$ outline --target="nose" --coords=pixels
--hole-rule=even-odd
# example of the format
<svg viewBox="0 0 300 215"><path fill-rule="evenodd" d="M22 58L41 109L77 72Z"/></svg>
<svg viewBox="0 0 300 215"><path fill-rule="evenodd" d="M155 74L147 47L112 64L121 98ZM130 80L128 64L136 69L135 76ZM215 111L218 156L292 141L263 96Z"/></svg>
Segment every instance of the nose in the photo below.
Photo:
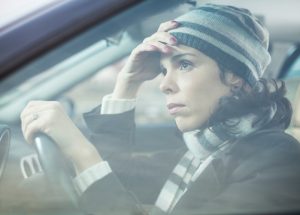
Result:
<svg viewBox="0 0 300 215"><path fill-rule="evenodd" d="M165 76L163 78L160 84L160 91L164 93L165 94L172 94L177 92L179 88L178 89L177 78L174 73L167 72Z"/></svg>

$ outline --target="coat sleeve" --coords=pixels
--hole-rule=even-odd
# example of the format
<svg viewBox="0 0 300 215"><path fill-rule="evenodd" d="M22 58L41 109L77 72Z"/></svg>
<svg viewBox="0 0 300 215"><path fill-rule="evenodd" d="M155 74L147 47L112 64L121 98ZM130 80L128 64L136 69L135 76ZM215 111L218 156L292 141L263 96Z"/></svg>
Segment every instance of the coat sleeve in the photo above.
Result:
<svg viewBox="0 0 300 215"><path fill-rule="evenodd" d="M85 121L87 126L90 131L90 138L92 142L96 147L101 154L106 160L115 154L117 154L121 151L125 151L127 152L131 150L134 143L135 129L134 110L129 111L119 114L100 114L101 105L91 111L83 115Z"/></svg>
<svg viewBox="0 0 300 215"><path fill-rule="evenodd" d="M119 114L100 114L101 105L84 115L85 122L90 132L90 140L96 147L102 158L108 162L113 172L91 185L82 196L82 204L96 211L99 205L102 205L102 197L107 211L112 210L134 210L141 211L139 207L140 203L145 204L149 206L153 205L161 188L171 171L178 158L183 152L183 148L173 151L173 153L168 150L162 152L162 150L155 150L149 153L136 153L136 148L140 149L144 146L139 145L139 140L136 144L136 127L134 117L134 110L129 111ZM151 140L148 138L146 142L151 144ZM150 150L155 147L149 147ZM109 199L110 203L107 202Z"/></svg>
<svg viewBox="0 0 300 215"><path fill-rule="evenodd" d="M134 195L124 188L114 173L109 174L100 180L91 185L80 197L79 203L79 207L83 210L85 214L97 215L100 214L128 215L147 214L147 212L143 209L141 205Z"/></svg>
<svg viewBox="0 0 300 215"><path fill-rule="evenodd" d="M121 182L125 188L135 194L140 201L147 204L153 204L157 197L161 188L179 159L185 151L184 146L181 141L181 137L176 136L175 130L162 128L163 131L159 130L160 135L152 135L158 131L150 127L140 128L136 131L134 115L134 110L129 111L119 114L100 114L100 105L88 113L84 114L85 121L90 131L90 140L95 145L103 159L108 162L112 170ZM159 146L160 143L164 144L170 142L166 148ZM148 130L151 130L151 135L149 134Z"/></svg>
<svg viewBox="0 0 300 215"><path fill-rule="evenodd" d="M129 158L123 158L127 156L133 143L135 129L134 116L134 110L125 112L121 114L100 115L100 111L101 105L89 112L84 114L84 119L90 132L90 139L105 161L106 159L113 170L120 169L118 165L121 162L124 166L128 166ZM145 214L140 203L131 191L127 187L125 188L119 179L119 175L114 171L91 184L81 195L79 201L79 206L85 213L90 214Z"/></svg>

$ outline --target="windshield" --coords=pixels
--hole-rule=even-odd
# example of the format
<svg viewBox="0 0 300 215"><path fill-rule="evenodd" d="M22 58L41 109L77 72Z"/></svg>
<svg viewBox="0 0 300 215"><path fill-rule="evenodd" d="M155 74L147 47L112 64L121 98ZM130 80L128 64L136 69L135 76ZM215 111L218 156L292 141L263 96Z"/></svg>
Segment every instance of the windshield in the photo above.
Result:
<svg viewBox="0 0 300 215"><path fill-rule="evenodd" d="M121 12L116 11L97 23L93 22L87 24L86 28L35 56L0 81L0 214L65 214L149 214L272 214L300 211L300 175L299 112L300 108L299 58L290 63L286 83L278 79L291 49L299 49L294 30L288 28L285 38L283 26L277 21L285 7L276 4L270 13L270 4L259 1L180 1L175 0L157 1L141 1ZM54 11L60 9L65 1L35 1L12 18L5 19L2 26L19 27L13 24L27 13L32 14L51 7ZM106 13L110 8L99 6L99 13ZM54 38L55 33L35 44ZM290 8L297 6L290 0ZM30 17L39 21L38 15ZM55 19L54 26L60 21ZM299 27L298 22L292 29ZM82 12L79 8L76 13Z"/></svg>
<svg viewBox="0 0 300 215"><path fill-rule="evenodd" d="M71 67L77 66L78 62L92 55L95 55L95 53L103 51L105 48L109 46L109 45L106 40L102 40L92 45L93 46L87 48L79 53L72 56L60 63L46 70L41 73L36 75L31 78L8 92L4 92L1 96L0 103L0 107L9 103L13 100L27 92L34 87L35 87L39 84L41 84L52 77L56 76L60 74L67 69ZM33 69L34 65L30 65L30 66L23 69L19 72L25 73L28 72ZM2 84L5 85L5 83Z"/></svg>

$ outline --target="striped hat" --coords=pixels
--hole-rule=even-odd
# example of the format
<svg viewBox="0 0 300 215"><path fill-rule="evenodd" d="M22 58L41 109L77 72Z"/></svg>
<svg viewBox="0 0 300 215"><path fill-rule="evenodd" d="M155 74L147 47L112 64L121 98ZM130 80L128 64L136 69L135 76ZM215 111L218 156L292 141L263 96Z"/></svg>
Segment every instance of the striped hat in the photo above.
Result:
<svg viewBox="0 0 300 215"><path fill-rule="evenodd" d="M197 49L216 61L220 65L244 79L252 86L262 77L263 73L270 62L271 58L268 52L269 38L269 33L254 15L246 9L239 8L225 5L206 4L185 14L175 19L180 25L175 29L170 30L171 34L176 37L179 43Z"/></svg>

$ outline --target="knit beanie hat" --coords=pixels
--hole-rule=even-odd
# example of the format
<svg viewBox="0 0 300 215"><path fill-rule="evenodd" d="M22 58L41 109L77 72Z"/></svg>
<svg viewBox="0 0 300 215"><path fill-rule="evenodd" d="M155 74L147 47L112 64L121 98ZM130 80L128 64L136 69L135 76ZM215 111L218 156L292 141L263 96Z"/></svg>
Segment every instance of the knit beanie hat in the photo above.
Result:
<svg viewBox="0 0 300 215"><path fill-rule="evenodd" d="M269 41L269 33L254 15L246 9L225 5L206 4L185 14L174 20L180 23L178 27L169 31L177 39L178 43L197 49L214 60L220 65L242 78L253 87L262 76L271 59L268 49Z"/></svg>

